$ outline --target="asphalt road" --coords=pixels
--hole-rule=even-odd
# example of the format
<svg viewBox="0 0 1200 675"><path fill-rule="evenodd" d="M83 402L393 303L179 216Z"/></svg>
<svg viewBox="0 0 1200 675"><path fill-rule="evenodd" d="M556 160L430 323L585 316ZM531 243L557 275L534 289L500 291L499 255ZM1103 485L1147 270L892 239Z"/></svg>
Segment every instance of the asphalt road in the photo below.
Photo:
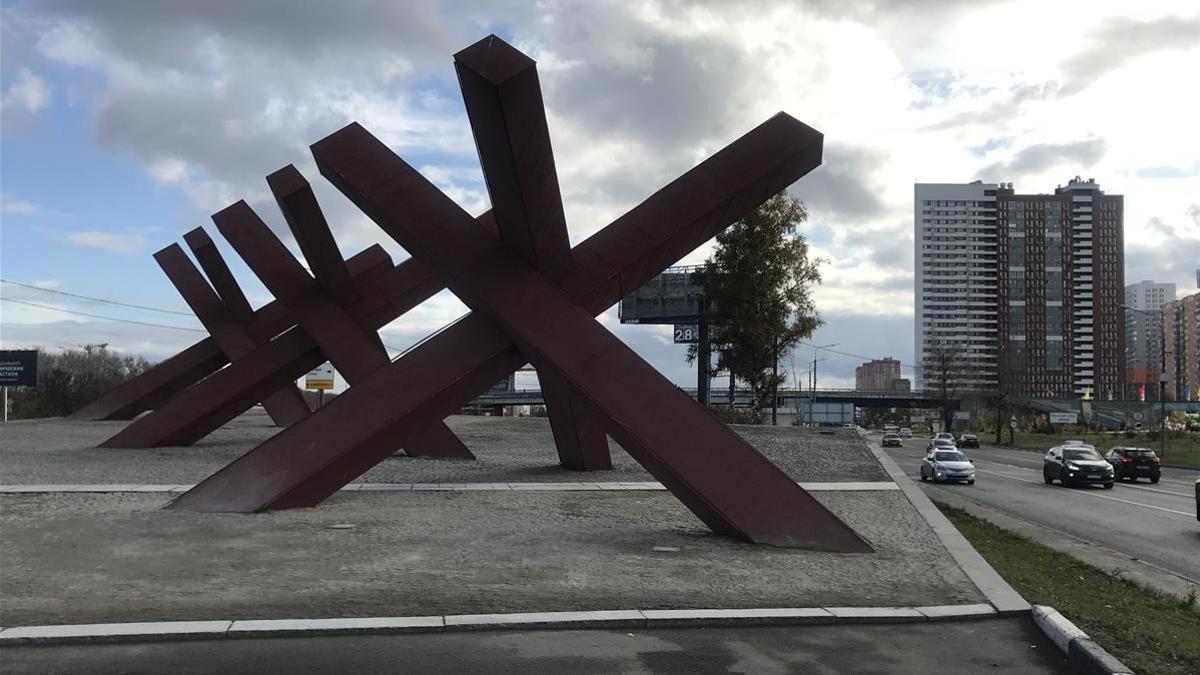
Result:
<svg viewBox="0 0 1200 675"><path fill-rule="evenodd" d="M1012 526L1028 536L1079 556L1110 571L1116 566L1131 577L1180 596L1200 585L1200 522L1196 517L1193 485L1200 476L1200 471L1164 468L1158 485L1141 478L1136 484L1119 482L1111 491L1098 486L1066 487L1045 484L1042 477L1042 454L985 445L980 448L963 450L976 462L976 485L920 483L931 497L956 505L971 505L1002 516L1001 526ZM887 448L888 452L913 479L919 482L919 466L927 438L906 440L903 448ZM879 434L873 434L868 441L879 444Z"/></svg>
<svg viewBox="0 0 1200 675"><path fill-rule="evenodd" d="M143 673L381 672L392 673L656 673L924 673L950 670L955 673L1020 674L1072 672L1061 653L1026 617L977 621L917 624L668 629L625 631L589 630L473 632L417 635L247 639L173 643L6 647L0 653L5 673Z"/></svg>

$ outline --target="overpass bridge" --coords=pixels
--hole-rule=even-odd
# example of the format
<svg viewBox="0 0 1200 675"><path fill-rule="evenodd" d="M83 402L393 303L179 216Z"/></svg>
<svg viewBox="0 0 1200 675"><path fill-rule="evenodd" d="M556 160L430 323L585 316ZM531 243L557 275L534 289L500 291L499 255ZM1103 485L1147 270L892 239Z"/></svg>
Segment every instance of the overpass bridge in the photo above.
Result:
<svg viewBox="0 0 1200 675"><path fill-rule="evenodd" d="M858 407L877 408L904 408L927 409L942 407L943 401L935 392L921 391L864 391L841 389L822 389L812 390L780 389L777 396L777 409L796 408L801 402L830 403L849 403ZM489 392L476 400L473 404L483 406L544 405L544 399L539 389L528 389L503 392ZM749 390L740 389L735 392L734 406L745 407L751 405L751 394ZM715 405L728 405L727 393L714 389L710 394L710 400ZM694 399L698 396L695 388L680 388ZM950 408L959 408L959 400L951 399Z"/></svg>

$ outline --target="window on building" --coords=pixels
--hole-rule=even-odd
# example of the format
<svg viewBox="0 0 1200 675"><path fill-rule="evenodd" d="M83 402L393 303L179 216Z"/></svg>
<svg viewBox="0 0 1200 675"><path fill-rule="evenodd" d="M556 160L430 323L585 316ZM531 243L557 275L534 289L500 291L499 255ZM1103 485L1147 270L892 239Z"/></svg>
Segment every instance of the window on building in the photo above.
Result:
<svg viewBox="0 0 1200 675"><path fill-rule="evenodd" d="M1008 275L1008 297L1010 301L1018 301L1023 302L1025 299L1025 275L1023 271L1017 270L1009 270Z"/></svg>
<svg viewBox="0 0 1200 675"><path fill-rule="evenodd" d="M1009 266L1025 267L1025 237L1010 237L1008 241L1009 257Z"/></svg>
<svg viewBox="0 0 1200 675"><path fill-rule="evenodd" d="M1047 301L1057 301L1061 302L1063 299L1063 273L1060 271L1046 271L1046 285L1045 296Z"/></svg>
<svg viewBox="0 0 1200 675"><path fill-rule="evenodd" d="M1011 305L1008 310L1008 331L1011 336L1025 335L1025 307L1022 305Z"/></svg>
<svg viewBox="0 0 1200 675"><path fill-rule="evenodd" d="M1046 341L1046 347L1045 368L1048 370L1062 370L1063 350L1063 341Z"/></svg>
<svg viewBox="0 0 1200 675"><path fill-rule="evenodd" d="M1046 336L1057 336L1062 335L1063 329L1063 314L1061 306L1045 307L1046 315Z"/></svg>

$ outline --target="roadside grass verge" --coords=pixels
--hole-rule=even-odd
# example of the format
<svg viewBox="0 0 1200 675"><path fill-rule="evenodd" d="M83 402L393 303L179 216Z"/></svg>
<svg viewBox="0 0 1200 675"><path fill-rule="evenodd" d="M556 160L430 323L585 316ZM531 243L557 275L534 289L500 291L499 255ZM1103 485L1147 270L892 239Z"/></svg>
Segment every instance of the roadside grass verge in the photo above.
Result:
<svg viewBox="0 0 1200 675"><path fill-rule="evenodd" d="M1138 673L1200 673L1200 605L1195 597L1185 601L1124 579L1118 574L1111 574L971 515L965 511L938 502L941 510L990 564L1029 602L1053 607Z"/></svg>
<svg viewBox="0 0 1200 675"><path fill-rule="evenodd" d="M1005 431L1001 446L1044 453L1051 447L1059 444L1068 439L1078 439L1094 446L1102 453L1115 446L1147 447L1158 453L1160 448L1160 441L1157 434L1140 433L1130 436L1123 433L1106 432L1102 433L1080 431L1073 433L1044 434L1019 431L1015 432L1012 445L1008 444L1009 434ZM1170 464L1200 468L1200 433L1194 432L1168 432L1164 462ZM995 438L993 432L979 432L981 443L992 444Z"/></svg>

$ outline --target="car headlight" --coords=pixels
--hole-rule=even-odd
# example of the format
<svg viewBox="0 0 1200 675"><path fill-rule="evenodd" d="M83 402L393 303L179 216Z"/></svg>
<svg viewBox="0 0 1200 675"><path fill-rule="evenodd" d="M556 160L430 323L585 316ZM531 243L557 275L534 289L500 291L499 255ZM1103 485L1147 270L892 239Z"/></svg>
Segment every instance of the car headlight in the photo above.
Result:
<svg viewBox="0 0 1200 675"><path fill-rule="evenodd" d="M1068 470L1075 471L1079 470L1079 466L1076 464L1069 462L1065 465Z"/></svg>

